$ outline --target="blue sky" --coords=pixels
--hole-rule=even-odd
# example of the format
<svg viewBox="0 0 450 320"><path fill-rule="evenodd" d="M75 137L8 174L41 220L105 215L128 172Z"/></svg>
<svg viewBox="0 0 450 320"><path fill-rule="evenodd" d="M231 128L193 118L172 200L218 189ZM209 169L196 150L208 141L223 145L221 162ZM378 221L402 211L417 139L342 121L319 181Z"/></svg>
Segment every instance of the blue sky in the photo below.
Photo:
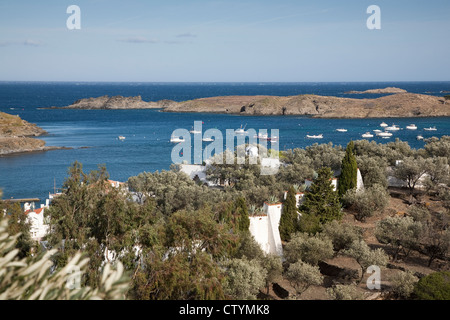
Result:
<svg viewBox="0 0 450 320"><path fill-rule="evenodd" d="M397 0L352 0L348 1L324 0L309 1L297 0L248 0L238 1L174 0L156 1L134 0L127 1L109 0L42 0L38 1L2 0L0 4L0 81L128 81L145 82L262 82L445 81L450 80L450 0L413 1ZM381 8L381 30L370 30L366 27L367 7L374 4ZM81 8L81 30L67 30L66 21L70 16L65 10L73 3Z"/></svg>

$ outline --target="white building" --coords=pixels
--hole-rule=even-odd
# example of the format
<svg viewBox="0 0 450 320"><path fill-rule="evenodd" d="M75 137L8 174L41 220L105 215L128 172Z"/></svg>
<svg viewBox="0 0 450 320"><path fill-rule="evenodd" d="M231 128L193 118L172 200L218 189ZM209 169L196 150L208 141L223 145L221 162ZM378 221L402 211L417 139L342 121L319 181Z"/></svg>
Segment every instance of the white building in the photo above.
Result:
<svg viewBox="0 0 450 320"><path fill-rule="evenodd" d="M358 167L357 172L357 185L356 190L359 191L364 189L364 185L362 176L360 171ZM337 189L339 179L337 178L333 178L332 180L333 190L336 191ZM306 179L305 178L305 182L304 182L307 188L308 188L312 185L313 181L314 180ZM340 172L337 173L340 174Z"/></svg>
<svg viewBox="0 0 450 320"><path fill-rule="evenodd" d="M49 225L45 223L44 214L45 209L49 207L47 206L41 205L41 208L36 209L30 204L26 203L24 206L25 210L24 213L28 222L30 223L30 235L33 240L39 241L48 233L49 229Z"/></svg>
<svg viewBox="0 0 450 320"><path fill-rule="evenodd" d="M263 210L264 210L264 215L252 216L250 218L250 225L249 229L256 242L258 243L263 251L269 254L274 254L282 256L282 246L281 239L279 231L279 222L281 217L282 209L282 203L270 204L265 202Z"/></svg>

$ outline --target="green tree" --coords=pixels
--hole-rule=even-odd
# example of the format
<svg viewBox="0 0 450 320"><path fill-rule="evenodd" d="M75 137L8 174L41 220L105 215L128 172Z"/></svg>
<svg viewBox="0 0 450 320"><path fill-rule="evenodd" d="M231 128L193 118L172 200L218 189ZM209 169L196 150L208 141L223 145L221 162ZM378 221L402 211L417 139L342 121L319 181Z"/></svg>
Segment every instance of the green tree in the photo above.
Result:
<svg viewBox="0 0 450 320"><path fill-rule="evenodd" d="M299 221L300 231L311 233L315 233L321 230L321 225L323 224L342 217L342 211L337 192L334 189L332 183L333 174L330 168L325 167L320 169L317 177L304 197L303 203L300 207L301 217Z"/></svg>
<svg viewBox="0 0 450 320"><path fill-rule="evenodd" d="M298 294L301 294L305 291L312 285L321 285L323 282L323 277L320 272L319 267L311 265L302 261L298 261L297 263L291 264L285 274L285 277L289 282L295 289Z"/></svg>
<svg viewBox="0 0 450 320"><path fill-rule="evenodd" d="M354 212L355 219L364 222L366 218L373 216L376 211L382 212L387 206L389 202L390 197L388 191L382 185L374 184L368 188L358 191L355 189L351 189L346 192L342 199L343 203L348 207Z"/></svg>
<svg viewBox="0 0 450 320"><path fill-rule="evenodd" d="M397 166L393 168L393 173L396 178L405 181L409 190L411 195L412 195L417 184L422 177L427 171L427 161L420 157L416 159L411 157L407 157Z"/></svg>
<svg viewBox="0 0 450 320"><path fill-rule="evenodd" d="M250 222L247 205L245 199L246 198L240 197L236 200L236 209L238 213L238 229L241 231L247 232L249 230Z"/></svg>
<svg viewBox="0 0 450 320"><path fill-rule="evenodd" d="M317 234L313 236L305 233L296 233L293 237L291 241L287 243L284 249L284 256L289 263L294 263L300 260L308 263L312 265L317 265L319 261L327 259L333 257L333 245L331 239L326 237L321 234Z"/></svg>
<svg viewBox="0 0 450 320"><path fill-rule="evenodd" d="M450 271L443 271L441 272L435 272L428 275L420 279L417 284L414 290L414 293L417 298L421 300L450 300Z"/></svg>
<svg viewBox="0 0 450 320"><path fill-rule="evenodd" d="M32 252L32 251L37 249L37 243L31 238L30 231L30 224L19 203L11 203L7 205L5 209L7 213L8 221L8 232L11 234L19 234L16 241L16 248L19 250L18 255L19 258L23 258L29 256ZM0 212L0 217L4 214Z"/></svg>
<svg viewBox="0 0 450 320"><path fill-rule="evenodd" d="M362 240L362 228L334 220L325 224L323 228L322 234L327 237L332 241L334 251L338 252L345 249L348 249L352 243L356 240Z"/></svg>
<svg viewBox="0 0 450 320"><path fill-rule="evenodd" d="M264 287L267 274L266 270L261 267L260 264L254 261L250 261L245 258L241 259L234 259L228 260L223 263L225 270L226 277L224 287L227 296L240 300L252 300L256 299L260 289Z"/></svg>
<svg viewBox="0 0 450 320"><path fill-rule="evenodd" d="M283 269L281 258L277 255L271 254L267 254L262 257L261 262L262 267L266 270L267 274L266 279L266 293L269 294L270 284L276 281L281 278L282 273Z"/></svg>
<svg viewBox="0 0 450 320"><path fill-rule="evenodd" d="M298 230L298 209L296 205L296 193L294 187L291 186L287 194L286 199L283 204L282 214L280 218L279 227L280 236L283 241L288 241L291 239L291 235Z"/></svg>
<svg viewBox="0 0 450 320"><path fill-rule="evenodd" d="M405 250L405 257L408 257L410 251L418 248L423 228L421 222L414 221L412 217L388 217L382 220L381 220L376 223L375 234L377 240L381 243L390 245L392 252L393 261L396 261L400 252Z"/></svg>
<svg viewBox="0 0 450 320"><path fill-rule="evenodd" d="M370 249L370 248L364 240L357 240L352 243L349 248L343 251L344 254L354 258L360 266L362 271L361 276L360 283L364 276L366 270L370 265L375 265L381 268L387 265L389 258L385 253L383 249L379 248L374 250Z"/></svg>
<svg viewBox="0 0 450 320"><path fill-rule="evenodd" d="M342 160L341 169L341 174L339 178L338 185L338 193L341 198L348 190L355 189L357 186L357 169L358 169L355 155L353 154L354 146L353 140L347 144L345 156Z"/></svg>

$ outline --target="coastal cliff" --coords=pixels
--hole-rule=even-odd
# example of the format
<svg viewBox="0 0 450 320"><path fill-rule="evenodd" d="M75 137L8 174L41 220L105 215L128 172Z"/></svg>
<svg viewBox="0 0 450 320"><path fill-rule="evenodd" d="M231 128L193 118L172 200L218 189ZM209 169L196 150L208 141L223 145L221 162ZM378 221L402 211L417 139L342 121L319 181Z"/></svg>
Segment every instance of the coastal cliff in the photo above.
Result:
<svg viewBox="0 0 450 320"><path fill-rule="evenodd" d="M228 96L197 99L178 103L172 103L162 111L169 112L205 112L250 115L302 115L320 118L365 118L388 117L421 117L450 116L450 105L445 103L445 99L441 97L410 93L400 93L373 99L359 99L312 95L303 95L282 97L278 96Z"/></svg>
<svg viewBox="0 0 450 320"><path fill-rule="evenodd" d="M45 130L20 118L20 117L1 112L0 113L0 156L16 153L51 150L56 148L54 147L47 147L44 142L45 141L33 138L47 133Z"/></svg>
<svg viewBox="0 0 450 320"><path fill-rule="evenodd" d="M168 106L174 101L167 100L163 100L155 102L147 102L142 100L141 96L129 97L124 97L119 95L111 97L107 95L104 96L77 100L73 104L60 108L67 109L106 109L110 110L115 109L150 109L163 108ZM51 108L57 108L56 106Z"/></svg>

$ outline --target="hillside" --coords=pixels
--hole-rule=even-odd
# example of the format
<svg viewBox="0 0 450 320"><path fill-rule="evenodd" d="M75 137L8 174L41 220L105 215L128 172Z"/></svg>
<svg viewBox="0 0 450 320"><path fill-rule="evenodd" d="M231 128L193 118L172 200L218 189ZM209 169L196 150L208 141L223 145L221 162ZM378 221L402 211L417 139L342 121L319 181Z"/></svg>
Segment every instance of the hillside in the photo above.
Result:
<svg viewBox="0 0 450 320"><path fill-rule="evenodd" d="M53 149L53 147L46 147L43 140L32 138L46 134L46 131L41 128L22 119L18 116L11 115L6 113L0 112L0 156L3 155L23 152L38 151Z"/></svg>

